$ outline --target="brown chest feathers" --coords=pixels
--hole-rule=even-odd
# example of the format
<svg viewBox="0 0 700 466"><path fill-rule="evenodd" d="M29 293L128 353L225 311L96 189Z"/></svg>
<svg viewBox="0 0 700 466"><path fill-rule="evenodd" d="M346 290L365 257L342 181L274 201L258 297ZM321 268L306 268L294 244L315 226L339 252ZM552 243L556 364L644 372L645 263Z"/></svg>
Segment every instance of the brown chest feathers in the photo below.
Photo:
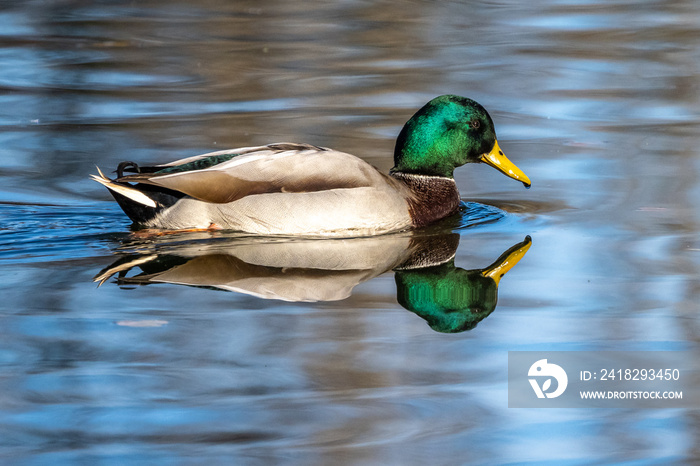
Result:
<svg viewBox="0 0 700 466"><path fill-rule="evenodd" d="M457 211L460 203L460 196L454 179L444 177L409 174L395 171L392 176L406 185L413 194L408 198L409 212L415 227L424 226L446 217Z"/></svg>

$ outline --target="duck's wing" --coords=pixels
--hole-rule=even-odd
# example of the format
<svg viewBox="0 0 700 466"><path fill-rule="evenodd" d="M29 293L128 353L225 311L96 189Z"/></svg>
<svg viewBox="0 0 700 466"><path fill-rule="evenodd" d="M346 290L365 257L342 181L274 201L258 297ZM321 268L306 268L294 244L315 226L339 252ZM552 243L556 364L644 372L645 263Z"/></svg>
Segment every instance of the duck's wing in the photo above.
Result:
<svg viewBox="0 0 700 466"><path fill-rule="evenodd" d="M182 171L208 168L219 163L230 160L231 158L252 152L261 151L282 144L274 144L266 146L261 146L237 148L211 152L176 160L165 164L149 165L142 165L129 161L121 162L116 172L119 173L118 178L123 178L123 172L145 174L150 174L167 170L173 171L174 170ZM298 147L302 144L296 144ZM131 178L138 178L134 176Z"/></svg>
<svg viewBox="0 0 700 466"><path fill-rule="evenodd" d="M228 203L253 194L281 192L312 192L343 188L371 187L383 183L393 183L392 179L357 157L333 150L303 144L282 143L265 146L221 151L180 160L163 166L158 171L118 177L117 182L136 182L154 185L183 193L200 200L213 203Z"/></svg>

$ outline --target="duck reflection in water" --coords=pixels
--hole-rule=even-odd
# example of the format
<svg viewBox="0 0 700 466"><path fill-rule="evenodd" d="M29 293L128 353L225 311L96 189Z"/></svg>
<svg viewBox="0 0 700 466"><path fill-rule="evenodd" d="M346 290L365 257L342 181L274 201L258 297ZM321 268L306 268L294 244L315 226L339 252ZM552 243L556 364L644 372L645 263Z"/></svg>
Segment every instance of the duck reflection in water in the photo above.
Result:
<svg viewBox="0 0 700 466"><path fill-rule="evenodd" d="M177 284L233 291L263 298L299 302L338 301L349 297L355 286L394 269L398 303L425 320L437 332L454 333L472 329L496 309L499 280L524 256L532 243L529 236L506 251L491 265L483 269L466 270L455 266L455 257L460 238L456 233L425 235L407 233L365 238L313 240L309 239L278 240L243 238L214 241L154 245L159 252L151 254L126 254L98 273L94 280L102 284L115 274L118 285L141 285L157 283ZM131 269L141 269L139 274L128 276Z"/></svg>
<svg viewBox="0 0 700 466"><path fill-rule="evenodd" d="M454 256L444 263L430 266L415 268L400 267L395 270L395 278L397 289L397 300L403 307L424 319L433 330L444 333L457 333L472 329L495 310L498 296L498 286L501 278L524 256L532 242L528 235L525 240L513 246L506 251L491 265L483 269L465 270L454 265Z"/></svg>

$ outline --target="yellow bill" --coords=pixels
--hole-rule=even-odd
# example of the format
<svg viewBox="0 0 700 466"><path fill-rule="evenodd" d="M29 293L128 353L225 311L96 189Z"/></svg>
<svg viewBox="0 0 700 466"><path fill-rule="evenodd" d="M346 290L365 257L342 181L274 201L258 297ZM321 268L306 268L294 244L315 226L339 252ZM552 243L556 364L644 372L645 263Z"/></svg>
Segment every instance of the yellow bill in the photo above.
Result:
<svg viewBox="0 0 700 466"><path fill-rule="evenodd" d="M498 142L496 141L492 150L487 154L482 154L480 158L481 161L494 168L511 178L522 182L527 189L531 186L530 179L513 163L506 157L499 147Z"/></svg>
<svg viewBox="0 0 700 466"><path fill-rule="evenodd" d="M521 260L529 249L532 243L530 236L527 236L524 241L515 245L505 252L490 266L481 272L483 276L492 278L496 283L498 285L502 277Z"/></svg>

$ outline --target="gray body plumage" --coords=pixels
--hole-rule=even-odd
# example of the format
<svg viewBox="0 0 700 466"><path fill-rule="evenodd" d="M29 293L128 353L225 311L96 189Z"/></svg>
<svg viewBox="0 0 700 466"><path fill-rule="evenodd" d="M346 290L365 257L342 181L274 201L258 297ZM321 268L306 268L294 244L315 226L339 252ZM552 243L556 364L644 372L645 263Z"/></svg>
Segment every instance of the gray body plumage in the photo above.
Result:
<svg viewBox="0 0 700 466"><path fill-rule="evenodd" d="M364 161L349 154L307 145L285 143L258 147L222 151L184 159L160 166L157 172L124 176L113 181L103 175L94 179L130 201L146 205L153 196L130 183L140 183L182 194L169 205L154 204L152 215L131 219L145 227L167 229L207 228L213 225L221 228L266 235L365 236L400 230L413 226L408 203L411 193L404 183L382 173ZM196 168L197 163L231 155L230 159L205 168Z"/></svg>

